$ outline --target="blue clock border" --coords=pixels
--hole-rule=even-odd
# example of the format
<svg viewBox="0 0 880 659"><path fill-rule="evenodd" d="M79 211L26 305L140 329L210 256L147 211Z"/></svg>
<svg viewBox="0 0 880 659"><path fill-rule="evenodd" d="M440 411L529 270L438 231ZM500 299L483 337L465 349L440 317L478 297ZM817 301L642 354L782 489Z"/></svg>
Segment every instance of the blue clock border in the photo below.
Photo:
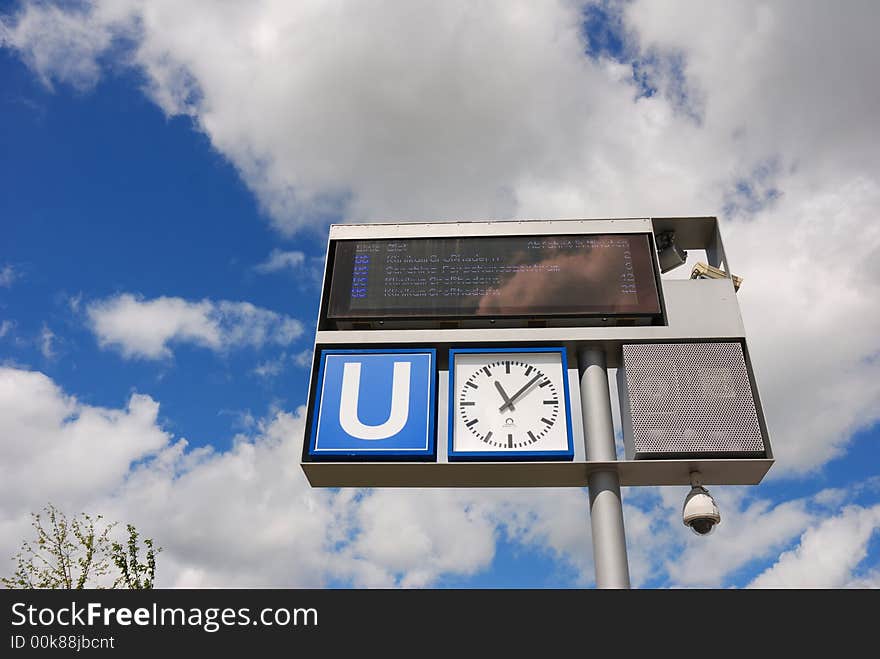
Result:
<svg viewBox="0 0 880 659"><path fill-rule="evenodd" d="M573 439L569 385L567 351L565 347L494 347L492 348L453 348L449 350L448 405L447 430L448 440L447 457L449 461L501 461L505 462L518 461L571 461L574 457ZM541 352L553 352L560 353L561 357L563 380L562 385L565 405L566 429L568 446L566 450L543 451L454 451L453 444L455 412L454 408L455 396L455 355L460 354L527 353L539 353Z"/></svg>

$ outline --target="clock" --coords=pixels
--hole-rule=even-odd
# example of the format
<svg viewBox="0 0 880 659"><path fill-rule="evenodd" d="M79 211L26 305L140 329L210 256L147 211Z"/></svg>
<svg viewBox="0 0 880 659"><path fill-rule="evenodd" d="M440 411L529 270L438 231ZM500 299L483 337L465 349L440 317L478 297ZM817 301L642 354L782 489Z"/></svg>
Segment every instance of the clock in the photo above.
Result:
<svg viewBox="0 0 880 659"><path fill-rule="evenodd" d="M449 460L572 460L573 456L566 348L542 348L504 349L450 349Z"/></svg>

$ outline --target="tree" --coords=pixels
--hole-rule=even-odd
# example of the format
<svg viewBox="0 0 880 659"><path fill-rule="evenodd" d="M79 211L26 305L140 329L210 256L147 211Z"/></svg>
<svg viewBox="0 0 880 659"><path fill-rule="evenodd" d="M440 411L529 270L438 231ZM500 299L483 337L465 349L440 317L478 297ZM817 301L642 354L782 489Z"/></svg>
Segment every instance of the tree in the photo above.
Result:
<svg viewBox="0 0 880 659"><path fill-rule="evenodd" d="M36 537L32 542L25 541L14 559L18 567L12 577L0 579L5 588L78 589L99 586L101 578L110 575L108 552L110 545L109 535L115 524L103 524L101 515L93 517L84 513L70 520L50 502L40 513L31 513L32 525L36 532Z"/></svg>
<svg viewBox="0 0 880 659"><path fill-rule="evenodd" d="M17 563L13 576L0 579L3 586L10 589L73 589L117 587L144 589L153 587L156 567L155 556L162 548L154 548L152 539L144 539L147 547L146 563L139 563L138 533L133 525L127 525L129 536L127 554L121 544L111 541L111 534L117 523L104 523L102 515L93 516L83 513L70 519L50 502L40 513L31 513L32 524L37 536L32 540L23 542L20 550L12 559ZM112 566L119 570L115 575Z"/></svg>
<svg viewBox="0 0 880 659"><path fill-rule="evenodd" d="M155 555L162 551L162 547L154 548L153 539L147 538L143 541L146 546L146 562L142 564L139 560L138 533L133 525L127 524L129 536L126 549L121 543L113 542L112 547L112 555L113 561L119 570L121 575L116 583L124 583L126 588L133 589L152 589L155 581Z"/></svg>

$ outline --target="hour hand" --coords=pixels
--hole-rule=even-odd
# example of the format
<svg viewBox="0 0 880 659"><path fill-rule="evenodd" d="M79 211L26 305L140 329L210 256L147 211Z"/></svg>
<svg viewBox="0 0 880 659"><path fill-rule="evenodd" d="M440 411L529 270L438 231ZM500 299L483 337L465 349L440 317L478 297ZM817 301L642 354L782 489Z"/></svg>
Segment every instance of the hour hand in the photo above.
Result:
<svg viewBox="0 0 880 659"><path fill-rule="evenodd" d="M500 408L502 410L509 405L511 411L516 411L509 397L504 390L501 384L497 380L493 383L500 394L505 404Z"/></svg>
<svg viewBox="0 0 880 659"><path fill-rule="evenodd" d="M505 407L509 407L513 410L513 403L521 397L533 384L539 380L543 376L540 374L534 377L525 385L511 397L501 406L500 411L504 411Z"/></svg>

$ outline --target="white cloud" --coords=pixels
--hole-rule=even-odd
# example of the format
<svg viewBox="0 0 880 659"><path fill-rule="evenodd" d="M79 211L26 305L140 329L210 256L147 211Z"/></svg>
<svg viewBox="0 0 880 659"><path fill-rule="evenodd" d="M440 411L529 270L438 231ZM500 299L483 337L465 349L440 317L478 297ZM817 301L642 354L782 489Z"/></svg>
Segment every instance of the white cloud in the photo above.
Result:
<svg viewBox="0 0 880 659"><path fill-rule="evenodd" d="M633 583L665 584L675 587L720 587L741 582L743 575L769 565L755 583L769 583L776 577L779 585L796 587L810 584L799 579L815 568L814 583L824 582L820 566L807 563L826 560L817 555L827 541L830 554L849 567L841 568L840 586L865 587L879 575L876 556L866 565L859 565L866 557L865 526L858 526L852 512L863 508L846 505L856 496L876 499L876 481L870 477L866 481L850 483L846 491L832 488L822 490L810 496L774 501L761 494L761 488L712 486L710 490L720 508L722 520L711 536L699 537L686 530L681 521L681 507L688 488L625 488L626 527ZM791 563L792 554L804 559L799 568L777 572L775 565ZM880 505L874 504L874 520L880 518ZM865 568L859 573L854 571L857 566ZM813 549L805 552L803 548L808 545ZM845 523L833 522L845 518Z"/></svg>
<svg viewBox="0 0 880 659"><path fill-rule="evenodd" d="M292 274L301 290L306 291L320 286L324 272L324 257L314 257L308 258L302 251L285 251L273 249L267 259L254 267L255 271L262 274L285 272Z"/></svg>
<svg viewBox="0 0 880 659"><path fill-rule="evenodd" d="M27 4L4 24L4 39L46 80L94 80L102 53L113 52L105 34L124 35L131 45L124 60L145 76L148 94L167 114L189 114L218 150L232 161L278 229L287 234L332 219L386 219L674 215L721 214L733 268L747 280L739 295L778 461L771 475L813 469L844 451L852 433L880 417L878 296L880 232L872 216L880 198L880 153L873 147L880 124L880 88L873 83L880 46L871 29L880 11L874 2L830 3L793 1L720 3L636 2L617 5L628 51L657 93L642 96L628 63L587 57L581 6L572 2L393 3L368 11L359 6L265 0L222 6L206 2L102 0L67 14L43 3ZM170 335L212 346L218 341L197 312ZM295 252L274 251L259 268L306 267ZM137 354L165 355L167 345L141 337Z"/></svg>
<svg viewBox="0 0 880 659"><path fill-rule="evenodd" d="M432 584L442 574L470 575L489 565L494 555L495 543L495 525L488 516L472 505L473 493L465 491L419 490L400 496L399 492L381 489L373 491L358 508L358 520L361 530L352 545L353 555L370 567L361 571L366 586L384 586L395 584L407 587L422 587ZM426 524L429 519L434 523Z"/></svg>
<svg viewBox="0 0 880 659"><path fill-rule="evenodd" d="M194 449L159 427L157 402L148 396L133 394L125 409L106 409L87 405L64 393L42 373L6 368L0 370L0 530L0 556L10 556L29 531L27 515L51 501L65 510L100 512L108 518L134 523L142 533L165 547L159 562L160 586L319 586L331 579L362 585L427 585L442 575L469 574L487 564L494 554L495 523L478 495L461 491L405 492L311 489L299 467L304 423L302 407L294 414L281 412L259 424L252 436L239 435L230 450Z"/></svg>
<svg viewBox="0 0 880 659"><path fill-rule="evenodd" d="M169 436L156 426L158 404L148 396L133 394L124 409L108 409L85 405L64 394L52 380L40 373L0 366L0 498L4 512L18 515L37 508L50 501L66 502L78 506L120 485L132 463L163 447Z"/></svg>
<svg viewBox="0 0 880 659"><path fill-rule="evenodd" d="M137 515L167 547L164 583L168 585L295 586L316 586L347 565L344 555L335 563L329 550L333 543L345 541L349 527L343 514L346 508L334 505L348 495L309 489L299 468L298 457L303 427L301 416L282 413L265 425L253 440L240 437L229 452L190 451L182 444L169 445L157 460L132 472L118 499L116 517Z"/></svg>
<svg viewBox="0 0 880 659"><path fill-rule="evenodd" d="M639 1L621 5L630 48L659 93L639 97L629 64L585 58L579 5L567 2L403 3L378 9L270 0L224 5L202 2L107 0L67 14L44 3L30 3L0 27L0 42L17 50L42 79L92 85L114 34L132 38L128 60L147 80L147 93L169 114L187 114L236 167L278 229L286 234L332 220L721 214L733 270L746 278L739 297L778 462L770 476L812 470L845 451L852 433L880 418L880 287L880 231L873 216L880 199L880 153L875 147L880 121L880 88L874 82L880 44L873 33L880 10L874 2L827 3L777 2L698 3ZM680 563L664 547L679 535L681 492L627 494L627 517L636 583L670 572L678 584L718 584L757 557L765 561L806 530L825 528L803 500L775 504L721 491L723 522L714 537L684 541ZM175 495L185 484L191 497L213 496L212 479L233 478L235 495L260 504L256 534L323 529L327 519L347 531L361 508L377 527L390 524L366 502L388 500L381 492L330 498L297 484L264 492L251 485L259 468L278 478L279 435L296 429L302 421L283 414L231 453L204 455L204 472L189 451L166 454L167 468L193 474L179 483L153 465L136 476L143 487ZM219 350L268 342L269 328L255 334L243 308L224 317L220 303L166 298L144 301L123 295L88 308L98 339L130 356L163 357L176 340ZM588 576L583 519L573 517L581 493L520 494L529 507L515 511L492 492L484 509L464 493L414 494L414 502L475 544L462 569L475 570L489 559L486 514L521 542L547 548ZM174 583L243 583L292 582L303 575L272 552L321 550L327 535L291 544L264 540L258 548L231 547L228 557L195 544L171 556L177 567ZM364 583L426 583L437 575L430 570L416 574L411 549L388 547L368 532L344 568ZM160 530L176 539L208 503L188 501L177 519L155 501L143 503ZM414 525L406 537L437 556L444 539ZM274 503L292 496L311 503L320 522ZM204 536L215 541L228 526L212 517ZM796 552L778 564L795 579ZM846 513L845 534L860 514ZM137 487L123 501L139 501Z"/></svg>
<svg viewBox="0 0 880 659"><path fill-rule="evenodd" d="M262 273L268 273L280 271L285 269L298 270L304 263L306 258L304 253L300 251L285 251L273 249L268 258L263 262L255 266L255 270Z"/></svg>
<svg viewBox="0 0 880 659"><path fill-rule="evenodd" d="M307 348L293 356L293 360L295 364L299 367L304 368L308 368L312 363L313 356L314 350L310 348Z"/></svg>
<svg viewBox="0 0 880 659"><path fill-rule="evenodd" d="M855 589L876 589L880 588L880 569L874 569L867 572L863 575L852 579L846 583L845 587Z"/></svg>
<svg viewBox="0 0 880 659"><path fill-rule="evenodd" d="M328 571L326 545L338 533L344 538L345 526L334 524L329 503L336 497L325 491L309 491L296 460L302 432L302 419L282 413L252 442L241 438L229 452L217 454L208 449L189 449L185 440L174 441L158 424L158 403L148 396L133 394L125 409L105 409L84 404L63 393L45 374L6 368L0 370L0 529L0 556L11 556L21 538L28 536L28 514L50 501L69 512L83 510L103 513L107 518L131 522L166 547L160 558L161 581L164 585L210 583L248 584L318 583Z"/></svg>
<svg viewBox="0 0 880 659"><path fill-rule="evenodd" d="M809 195L798 189L801 184L792 182L788 189L794 192L773 214L761 213L748 225L732 225L728 242L735 257L734 268L742 268L756 284L744 283L739 296L750 337L750 348L777 458L785 469L807 470L842 454L854 432L876 421L880 404L880 362L875 357L880 349L880 315L874 302L880 295L880 278L873 276L880 247L880 230L867 220L880 200L880 183L863 179L841 184L838 190ZM835 226L835 239L825 240L823 226ZM858 318L858 322L841 323L842 318Z"/></svg>
<svg viewBox="0 0 880 659"><path fill-rule="evenodd" d="M54 359L57 355L53 346L56 336L44 323L40 333L40 351L44 358L48 360Z"/></svg>
<svg viewBox="0 0 880 659"><path fill-rule="evenodd" d="M0 45L18 49L27 63L38 76L44 84L51 88L53 80L70 84L80 89L87 89L96 83L101 74L100 58L112 45L114 38L122 36L133 27L123 11L118 14L109 2L104 8L93 4L82 10L75 8L69 11L47 4L40 6L38 11L24 11L17 16L13 28L6 21L0 20Z"/></svg>
<svg viewBox="0 0 880 659"><path fill-rule="evenodd" d="M832 2L783 0L769 4L756 0L734 3L701 3L696 7L684 0L636 1L625 8L628 25L637 32L643 49L660 54L682 53L684 74L705 100L704 125L709 136L730 146L729 152L716 155L738 171L752 171L757 164L778 158L782 171L794 166L803 179L820 183L824 176L838 177L860 171L876 174L877 153L871 148L880 97L878 86L867 84L873 76L872 60L879 50L871 28L880 11L872 0L855 0L844 7ZM836 189L829 180L815 191Z"/></svg>
<svg viewBox="0 0 880 659"><path fill-rule="evenodd" d="M10 287L15 280L19 277L19 274L12 265L8 264L0 268L0 287Z"/></svg>
<svg viewBox="0 0 880 659"><path fill-rule="evenodd" d="M277 358L264 361L259 363L252 371L252 373L262 378L266 379L274 377L281 373L287 360L287 354L283 352Z"/></svg>
<svg viewBox="0 0 880 659"><path fill-rule="evenodd" d="M47 375L22 369L1 368L0 381L0 554L9 556L28 533L28 513L51 501L63 509L103 513L107 518L132 523L164 547L159 568L160 586L322 586L331 581L371 587L435 585L441 578L472 576L491 565L499 537L548 557L548 569L571 568L582 585L593 583L587 494L581 489L415 490L311 489L299 467L304 427L304 408L249 424L248 433L237 436L230 449L195 448L161 428L158 403L149 396L134 393L122 410L90 406L65 393ZM713 488L725 519L711 538L692 538L679 521L682 492L677 488L627 488L626 518L633 583L671 582L682 585L719 585L752 560L771 560L802 532L801 549L783 554L769 572L784 583L797 583L802 574L820 575L816 570L780 568L814 555L811 547L841 547L831 552L849 567L833 578L848 585L867 585L876 580L876 564L857 574L870 533L880 522L880 508L845 508L838 517L808 511L805 499L776 504L744 498L745 488ZM836 507L839 497L821 494L813 498Z"/></svg>
<svg viewBox="0 0 880 659"><path fill-rule="evenodd" d="M124 11L140 31L131 59L146 74L149 95L169 114L191 114L220 150L232 160L280 229L288 233L341 212L358 219L437 217L486 217L515 214L522 189L552 183L564 170L589 168L590 155L581 151L595 129L596 98L607 97L612 105L630 105L631 91L585 60L579 8L571 2L495 2L478 5L422 2L366 10L354 4L336 10L321 3L297 3L269 0L219 8L214 3L140 2L98 2L80 21L112 29ZM27 26L47 11L38 5L28 5L20 22L12 24L10 42L30 61L42 47ZM557 198L566 198L575 176L566 176ZM36 69L50 79L56 69L49 62ZM380 33L388 47L374 47ZM90 50L80 59L94 63ZM103 17L113 8L113 23Z"/></svg>
<svg viewBox="0 0 880 659"><path fill-rule="evenodd" d="M689 531L683 536L684 546L679 555L667 557L666 568L672 583L687 586L717 587L723 584L728 576L757 559L770 559L797 537L815 518L808 508L808 500L800 499L774 504L767 499L746 500L742 488L710 488L722 512L722 522L709 538L698 537ZM662 493L670 508L669 525L684 528L681 521L681 505L687 490L670 489Z"/></svg>
<svg viewBox="0 0 880 659"><path fill-rule="evenodd" d="M75 313L79 313L80 305L83 299L83 295L81 291L75 295L69 296L67 299L68 308Z"/></svg>
<svg viewBox="0 0 880 659"><path fill-rule="evenodd" d="M546 489L522 490L494 490L489 500L492 504L494 520L505 528L509 538L534 550L545 552L551 557L574 570L577 579L584 585L593 581L592 548L590 538L589 503L586 491L579 489L568 489L560 490Z"/></svg>
<svg viewBox="0 0 880 659"><path fill-rule="evenodd" d="M304 409L294 414L280 413L254 427L252 436L239 435L230 450L194 449L160 428L157 403L148 396L134 394L124 411L90 407L65 394L44 374L5 368L0 373L0 500L0 551L10 555L28 530L27 513L51 500L63 508L101 512L109 519L129 521L164 547L160 562L161 586L321 586L332 580L364 586L429 586L442 577L472 575L492 563L497 538L505 527L510 538L576 566L589 584L591 572L586 495L582 491L508 490L345 490L311 489L300 470Z"/></svg>
<svg viewBox="0 0 880 659"><path fill-rule="evenodd" d="M0 324L0 338L4 337L11 331L14 326L14 322L6 319L4 319Z"/></svg>
<svg viewBox="0 0 880 659"><path fill-rule="evenodd" d="M259 348L267 344L287 346L302 334L304 328L298 320L243 302L218 301L204 300L195 302L173 297L163 297L147 300L125 293L105 299L91 302L86 309L91 328L102 347L113 347L129 358L161 359L171 355L170 343L189 343L217 351L222 351L244 346Z"/></svg>
<svg viewBox="0 0 880 659"><path fill-rule="evenodd" d="M781 555L774 565L754 579L750 585L759 588L799 587L838 588L849 586L854 587L878 587L880 571L875 569L861 577L854 575L854 571L867 556L868 543L880 527L880 504L867 508L855 505L846 507L839 515L823 521L805 532L796 548Z"/></svg>
<svg viewBox="0 0 880 659"><path fill-rule="evenodd" d="M880 230L872 218L880 198L880 157L872 145L880 123L880 89L870 82L880 48L869 27L880 15L876 2L848 3L845 9L832 3L790 2L687 3L669 2L635 2L625 8L628 24L639 36L644 54L681 54L684 74L705 100L701 125L688 148L695 148L708 165L701 186L707 190L715 186L724 203L735 202L723 227L734 272L746 276L739 297L778 464L771 477L790 470L808 471L843 453L853 433L877 421L880 408L880 311L874 302L880 295Z"/></svg>

